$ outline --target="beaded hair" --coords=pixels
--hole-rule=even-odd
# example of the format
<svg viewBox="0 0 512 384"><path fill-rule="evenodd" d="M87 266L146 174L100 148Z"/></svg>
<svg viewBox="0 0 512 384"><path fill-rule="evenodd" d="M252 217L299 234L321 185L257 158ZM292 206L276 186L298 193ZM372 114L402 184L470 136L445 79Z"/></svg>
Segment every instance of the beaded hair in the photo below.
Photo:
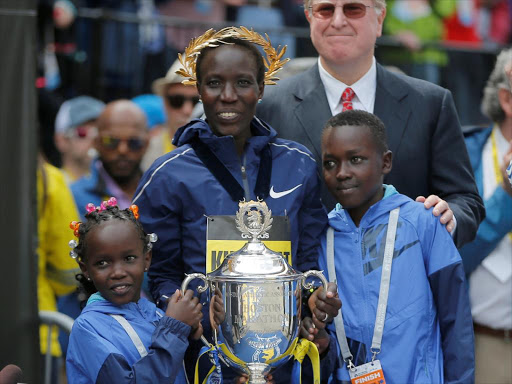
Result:
<svg viewBox="0 0 512 384"><path fill-rule="evenodd" d="M143 243L144 251L148 251L152 249L152 243L157 242L157 235L153 233L147 235L139 221L138 207L133 205L126 209L122 210L117 206L117 201L113 196L109 200L102 202L100 206L96 207L91 202L86 206L85 223L75 221L71 222L70 226L78 240L70 240L69 245L72 249L70 252L70 256L75 259L82 262L86 262L87 246L86 237L90 230L104 222L116 219L119 220L130 220L135 226L140 238ZM88 279L81 273L76 275L77 280L81 285L79 297L83 294L86 295L80 300L84 300L89 296L97 291L92 281Z"/></svg>
<svg viewBox="0 0 512 384"><path fill-rule="evenodd" d="M70 227L79 241L71 240L68 245L73 249L70 252L70 256L80 261L85 261L87 247L85 239L90 230L100 224L114 219L121 220L129 220L134 224L141 240L144 246L144 251L148 251L152 249L152 244L158 239L155 233L147 235L138 220L139 216L137 205L133 205L126 209L122 210L117 206L117 201L113 196L107 201L102 202L100 206L96 207L90 202L86 207L86 211L85 218L88 220L84 223L74 221L70 223Z"/></svg>

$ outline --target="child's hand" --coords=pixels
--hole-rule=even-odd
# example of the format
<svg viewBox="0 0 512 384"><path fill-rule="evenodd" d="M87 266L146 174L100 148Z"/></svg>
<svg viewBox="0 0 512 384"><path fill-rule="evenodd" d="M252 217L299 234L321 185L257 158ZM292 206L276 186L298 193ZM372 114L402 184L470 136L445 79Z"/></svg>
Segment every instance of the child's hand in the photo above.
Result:
<svg viewBox="0 0 512 384"><path fill-rule="evenodd" d="M210 304L210 320L212 328L218 331L219 325L223 322L225 318L225 314L221 290L216 289L215 294L211 299Z"/></svg>
<svg viewBox="0 0 512 384"><path fill-rule="evenodd" d="M308 305L312 315L313 325L319 329L325 329L326 323L332 321L338 314L339 310L341 307L341 301L338 296L337 287L335 283L329 282L328 284L327 291L324 291L323 287L318 288L310 297L308 301Z"/></svg>
<svg viewBox="0 0 512 384"><path fill-rule="evenodd" d="M199 302L198 298L194 296L194 292L191 290L187 290L183 296L179 290L175 292L168 301L168 307L167 305L166 315L182 322L192 327L192 332L195 336L195 332L198 327L203 316L202 311L202 306Z"/></svg>

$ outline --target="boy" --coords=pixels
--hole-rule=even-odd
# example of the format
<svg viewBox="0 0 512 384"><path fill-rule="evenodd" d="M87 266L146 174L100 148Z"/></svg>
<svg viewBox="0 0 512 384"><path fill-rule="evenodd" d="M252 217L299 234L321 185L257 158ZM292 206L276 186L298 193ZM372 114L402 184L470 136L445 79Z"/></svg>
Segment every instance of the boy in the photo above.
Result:
<svg viewBox="0 0 512 384"><path fill-rule="evenodd" d="M385 127L379 118L367 112L352 110L338 114L328 121L322 136L322 170L327 187L339 203L329 215L330 230L322 240L320 267L329 273L329 281L336 281L343 306L340 314L329 328L338 343L338 361L333 382L350 382L348 366L354 383L382 383L382 374L388 383L472 383L474 379L474 344L470 309L461 260L451 237L437 218L420 204L397 192L392 185L383 185L383 177L390 172L392 165L392 154L386 143ZM392 236L394 224L397 236ZM398 218L393 225L393 217Z"/></svg>

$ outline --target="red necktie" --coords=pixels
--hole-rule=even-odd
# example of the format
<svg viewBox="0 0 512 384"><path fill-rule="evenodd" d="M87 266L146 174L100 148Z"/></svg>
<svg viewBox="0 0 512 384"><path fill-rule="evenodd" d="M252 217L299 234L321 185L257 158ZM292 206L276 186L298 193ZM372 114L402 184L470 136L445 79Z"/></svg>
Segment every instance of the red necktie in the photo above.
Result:
<svg viewBox="0 0 512 384"><path fill-rule="evenodd" d="M347 87L342 94L341 99L343 108L341 112L354 109L353 108L352 99L354 98L355 94L355 93L351 88Z"/></svg>

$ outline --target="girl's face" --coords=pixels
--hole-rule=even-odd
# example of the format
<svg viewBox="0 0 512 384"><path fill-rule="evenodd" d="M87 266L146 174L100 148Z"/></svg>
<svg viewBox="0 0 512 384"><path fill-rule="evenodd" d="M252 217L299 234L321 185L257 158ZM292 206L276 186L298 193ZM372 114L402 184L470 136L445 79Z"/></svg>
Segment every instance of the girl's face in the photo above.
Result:
<svg viewBox="0 0 512 384"><path fill-rule="evenodd" d="M95 286L104 298L116 305L120 305L139 301L145 268L149 268L151 257L151 252L143 252L144 245L134 224L130 221L114 219L100 224L89 232L86 237L87 245L87 253L85 257L86 262L80 262L80 267L86 278L91 278Z"/></svg>
<svg viewBox="0 0 512 384"><path fill-rule="evenodd" d="M205 57L201 63L201 83L197 85L203 104L205 113L210 126L215 135L220 136L232 135L236 140L250 138L250 124L256 110L258 99L262 97L264 85L257 82L257 67L253 54L246 48L236 45L226 45L222 45L207 52Z"/></svg>

